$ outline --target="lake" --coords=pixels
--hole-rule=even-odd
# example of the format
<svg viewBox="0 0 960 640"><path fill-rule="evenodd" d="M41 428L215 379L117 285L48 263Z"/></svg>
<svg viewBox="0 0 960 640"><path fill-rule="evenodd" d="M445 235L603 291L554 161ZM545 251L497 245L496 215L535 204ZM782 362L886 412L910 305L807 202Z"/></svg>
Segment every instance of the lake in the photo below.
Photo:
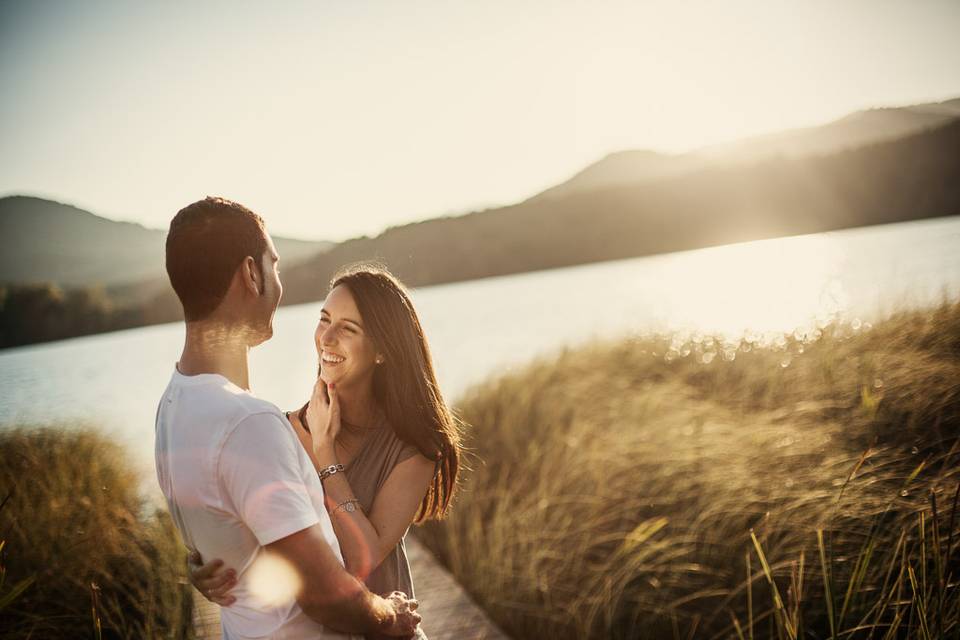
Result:
<svg viewBox="0 0 960 640"><path fill-rule="evenodd" d="M806 331L837 317L870 323L899 308L925 306L960 296L960 216L768 240L416 289L411 292L432 349L442 389L453 402L471 385L506 372L542 354L586 341L670 330L721 334L733 340L747 332L764 340L783 332ZM153 424L156 404L182 348L183 325L174 323L0 351L0 424L83 422L99 425L128 446L147 477L153 479ZM251 352L251 391L285 408L296 408L309 397L318 364L312 337L322 302L280 308L276 316L274 338Z"/></svg>

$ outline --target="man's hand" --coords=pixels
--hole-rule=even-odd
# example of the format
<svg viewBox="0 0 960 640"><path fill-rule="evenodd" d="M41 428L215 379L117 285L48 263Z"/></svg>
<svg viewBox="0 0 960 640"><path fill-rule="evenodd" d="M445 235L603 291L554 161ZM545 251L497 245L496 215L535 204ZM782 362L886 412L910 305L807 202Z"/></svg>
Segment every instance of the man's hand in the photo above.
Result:
<svg viewBox="0 0 960 640"><path fill-rule="evenodd" d="M395 591L385 597L393 608L396 615L393 625L382 632L390 636L409 637L414 633L418 625L421 620L421 616L415 612L419 604L417 600L408 598L405 593L399 591Z"/></svg>
<svg viewBox="0 0 960 640"><path fill-rule="evenodd" d="M227 594L237 583L236 572L232 569L223 570L223 560L217 559L202 565L202 559L199 551L191 551L187 557L188 577L193 586L209 601L224 607L232 605L237 599L233 596Z"/></svg>

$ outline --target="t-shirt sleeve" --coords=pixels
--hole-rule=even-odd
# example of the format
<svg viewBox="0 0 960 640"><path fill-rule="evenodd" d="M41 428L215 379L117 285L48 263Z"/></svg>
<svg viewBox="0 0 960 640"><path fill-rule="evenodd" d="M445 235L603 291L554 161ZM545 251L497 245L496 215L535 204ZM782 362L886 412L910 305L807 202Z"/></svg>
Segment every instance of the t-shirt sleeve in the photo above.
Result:
<svg viewBox="0 0 960 640"><path fill-rule="evenodd" d="M221 486L241 519L253 533L261 547L318 523L319 518L310 496L310 489L305 483L301 460L297 454L295 436L279 417L268 413L250 415L242 420L227 437L222 448L218 467Z"/></svg>

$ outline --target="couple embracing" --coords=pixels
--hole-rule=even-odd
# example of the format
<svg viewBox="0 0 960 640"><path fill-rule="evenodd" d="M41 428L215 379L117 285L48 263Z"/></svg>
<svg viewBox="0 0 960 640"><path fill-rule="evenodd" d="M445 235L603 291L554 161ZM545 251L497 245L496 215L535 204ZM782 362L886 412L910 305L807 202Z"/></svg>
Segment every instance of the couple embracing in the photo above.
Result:
<svg viewBox="0 0 960 640"><path fill-rule="evenodd" d="M331 281L314 337L320 370L310 400L286 412L249 391L248 350L272 337L272 320L282 295L278 254L260 216L233 201L209 197L183 208L172 220L166 242L166 269L184 309L186 342L159 403L156 420L156 461L158 480L175 523L190 551L190 581L210 600L220 605L223 637L227 640L266 638L284 639L424 637L403 540L411 523L444 516L455 490L460 454L458 423L440 395L427 342L406 289L382 267L357 266L341 271ZM306 342L301 357L314 358Z"/></svg>

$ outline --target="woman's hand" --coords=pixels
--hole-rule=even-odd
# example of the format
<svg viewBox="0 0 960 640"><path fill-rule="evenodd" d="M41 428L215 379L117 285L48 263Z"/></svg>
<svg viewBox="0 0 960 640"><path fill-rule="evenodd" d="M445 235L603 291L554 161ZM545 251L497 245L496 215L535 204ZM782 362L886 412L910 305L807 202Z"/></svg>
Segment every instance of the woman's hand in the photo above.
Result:
<svg viewBox="0 0 960 640"><path fill-rule="evenodd" d="M223 560L215 559L208 563L201 566L202 559L198 551L193 551L188 554L187 559L188 576L191 583L207 600L221 606L230 606L236 601L235 597L227 594L237 583L236 572L232 569L223 569Z"/></svg>
<svg viewBox="0 0 960 640"><path fill-rule="evenodd" d="M341 428L339 401L334 384L327 385L322 379L318 378L308 405L306 415L311 437L313 452L318 462L323 465L335 463L335 454L334 447L335 439Z"/></svg>

